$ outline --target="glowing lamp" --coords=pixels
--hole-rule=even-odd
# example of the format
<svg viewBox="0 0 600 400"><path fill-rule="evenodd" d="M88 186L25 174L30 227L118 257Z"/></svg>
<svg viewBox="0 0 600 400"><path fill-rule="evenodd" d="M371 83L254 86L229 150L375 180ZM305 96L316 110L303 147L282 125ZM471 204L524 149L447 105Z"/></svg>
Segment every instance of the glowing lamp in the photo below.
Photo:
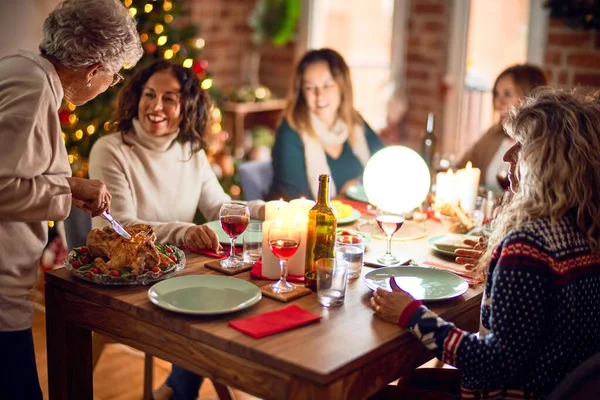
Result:
<svg viewBox="0 0 600 400"><path fill-rule="evenodd" d="M379 151L372 156L364 168L363 183L364 189L370 203L388 212L406 213L421 205L428 195L431 181L430 172L423 158L416 152L406 147L400 146L389 146Z"/></svg>

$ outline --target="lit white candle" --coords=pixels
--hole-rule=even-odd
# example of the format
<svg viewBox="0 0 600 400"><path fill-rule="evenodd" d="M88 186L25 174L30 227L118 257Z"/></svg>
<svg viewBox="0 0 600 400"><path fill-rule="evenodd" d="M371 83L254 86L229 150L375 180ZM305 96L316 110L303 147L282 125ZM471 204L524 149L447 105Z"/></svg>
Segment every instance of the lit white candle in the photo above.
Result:
<svg viewBox="0 0 600 400"><path fill-rule="evenodd" d="M283 219L288 213L289 203L280 199L278 200L266 202L265 207L265 221L270 220L272 221L278 219Z"/></svg>
<svg viewBox="0 0 600 400"><path fill-rule="evenodd" d="M469 161L464 169L460 169L457 171L456 178L457 196L460 201L460 205L463 210L468 213L474 209L479 185L480 175L481 173L479 168L473 168L471 162Z"/></svg>
<svg viewBox="0 0 600 400"><path fill-rule="evenodd" d="M308 223L308 215L311 208L316 204L314 201L303 198L290 200L290 214L293 215L293 221L298 224L298 228L301 234L301 239L299 247L296 253L288 261L288 272L290 275L303 276L305 268L306 246Z"/></svg>
<svg viewBox="0 0 600 400"><path fill-rule="evenodd" d="M435 201L436 205L440 206L444 204L452 204L456 201L455 198L455 175L451 169L446 172L441 172L436 175L436 196Z"/></svg>
<svg viewBox="0 0 600 400"><path fill-rule="evenodd" d="M270 226L276 221L272 220L267 220L262 223L262 275L267 278L272 279L278 279L280 276L280 269L278 260L272 252L268 240L268 234Z"/></svg>
<svg viewBox="0 0 600 400"><path fill-rule="evenodd" d="M277 220L281 220L290 218L290 204L282 199L270 201L265 204L265 220L262 229L263 234L262 238L262 275L270 279L278 279L280 276L280 269L279 262L272 252L268 240L268 232L271 225Z"/></svg>
<svg viewBox="0 0 600 400"><path fill-rule="evenodd" d="M303 217L308 217L308 213L314 206L316 204L315 201L311 200L301 197L302 198L292 200L288 203L293 207L296 219L298 216Z"/></svg>

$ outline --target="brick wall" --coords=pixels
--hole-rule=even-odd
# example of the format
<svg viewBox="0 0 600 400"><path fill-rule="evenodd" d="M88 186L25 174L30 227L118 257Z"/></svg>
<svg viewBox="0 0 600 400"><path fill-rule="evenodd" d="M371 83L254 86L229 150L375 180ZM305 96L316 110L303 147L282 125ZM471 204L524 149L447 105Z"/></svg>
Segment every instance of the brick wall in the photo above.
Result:
<svg viewBox="0 0 600 400"><path fill-rule="evenodd" d="M586 86L600 88L600 33L592 31L585 31L575 30L566 26L562 20L551 20L549 24L544 67L551 84L565 85L569 87L578 86Z"/></svg>
<svg viewBox="0 0 600 400"><path fill-rule="evenodd" d="M446 70L449 41L449 34L452 2L444 0L412 0L409 9L406 55L406 83L409 106L406 117L407 133L408 137L405 144L418 149L420 139L424 133L428 112L434 112L436 120L436 131L439 138L442 133L444 106L444 87L443 80Z"/></svg>
<svg viewBox="0 0 600 400"><path fill-rule="evenodd" d="M253 9L255 1L249 0L189 0L190 17L193 22L198 24L201 36L206 42L202 55L208 62L208 68L216 86L226 93L243 84L242 69L245 63L245 50L250 47L252 31L248 24L248 18ZM275 94L285 95L290 74L292 69L294 52L294 44L292 43L282 48L276 48L269 44L265 44L263 49L260 72L260 79L261 83L271 88Z"/></svg>

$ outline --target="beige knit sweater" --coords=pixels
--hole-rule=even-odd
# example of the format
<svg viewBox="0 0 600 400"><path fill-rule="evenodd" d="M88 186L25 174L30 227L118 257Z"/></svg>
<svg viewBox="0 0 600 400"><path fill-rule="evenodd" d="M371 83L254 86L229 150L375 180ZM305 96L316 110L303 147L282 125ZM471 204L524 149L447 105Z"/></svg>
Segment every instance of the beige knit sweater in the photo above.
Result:
<svg viewBox="0 0 600 400"><path fill-rule="evenodd" d="M58 76L52 64L38 55L26 51L0 60L0 307L0 331L14 331L30 328L34 309L28 298L29 291L33 288L38 271L40 258L47 242L48 220L62 220L69 215L71 204L71 191L66 178L72 176L62 136L58 113L63 97L63 90Z"/></svg>
<svg viewBox="0 0 600 400"><path fill-rule="evenodd" d="M143 130L139 121L134 120L134 131L124 135L127 143L123 142L121 134L113 134L100 138L94 145L90 154L89 174L91 178L102 179L112 195L111 210L112 215L125 226L145 222L155 227L158 243L184 244L185 231L195 224L192 223L197 208L207 220L217 219L220 206L231 199L223 190L207 159L204 151L195 152L190 158L190 143L183 144L176 140L177 133L165 136L157 136L149 134ZM256 218L258 211L265 202L259 201L249 202L252 216ZM106 222L98 217L93 220L93 228L105 226Z"/></svg>

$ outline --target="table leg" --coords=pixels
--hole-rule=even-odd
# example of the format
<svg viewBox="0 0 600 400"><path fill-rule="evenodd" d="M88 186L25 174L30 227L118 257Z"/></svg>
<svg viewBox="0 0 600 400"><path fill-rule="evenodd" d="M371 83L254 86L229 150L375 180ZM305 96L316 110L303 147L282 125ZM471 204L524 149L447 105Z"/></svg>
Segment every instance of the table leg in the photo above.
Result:
<svg viewBox="0 0 600 400"><path fill-rule="evenodd" d="M70 400L93 399L93 376L91 342L91 331L69 321L69 305L65 298L65 293L46 283L45 289L46 303L47 359L49 394L50 400Z"/></svg>

